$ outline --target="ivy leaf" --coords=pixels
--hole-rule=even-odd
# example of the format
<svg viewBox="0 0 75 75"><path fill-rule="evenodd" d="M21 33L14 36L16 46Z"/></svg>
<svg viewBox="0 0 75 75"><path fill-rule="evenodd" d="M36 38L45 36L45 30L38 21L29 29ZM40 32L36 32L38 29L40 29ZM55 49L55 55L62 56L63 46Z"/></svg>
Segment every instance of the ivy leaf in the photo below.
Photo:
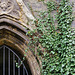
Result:
<svg viewBox="0 0 75 75"><path fill-rule="evenodd" d="M50 52L53 54L55 54L55 52L53 51Z"/></svg>

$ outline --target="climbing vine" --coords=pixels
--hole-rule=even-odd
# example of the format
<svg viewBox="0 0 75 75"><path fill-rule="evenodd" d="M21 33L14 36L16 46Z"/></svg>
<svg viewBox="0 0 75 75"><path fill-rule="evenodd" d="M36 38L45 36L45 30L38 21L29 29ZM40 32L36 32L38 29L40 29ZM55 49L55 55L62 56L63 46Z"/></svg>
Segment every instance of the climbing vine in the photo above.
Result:
<svg viewBox="0 0 75 75"><path fill-rule="evenodd" d="M54 3L56 2L54 1L50 0L52 1L47 2L47 9L49 10L42 12L41 11L39 17L41 18L36 18L37 20L35 22L36 28L37 29L33 31L29 31L27 34L30 38L31 42L30 40L29 46L31 46L31 48L34 54L37 54L35 53L36 51L34 50L38 50L37 51L38 56L41 56L42 65L41 74L44 75L75 75L75 67L74 69L75 63L75 59L74 61L75 55L75 30L71 28L71 24L74 18L72 16L72 6L69 1L70 0L60 0L62 1L58 4ZM57 12L56 17L56 19L52 16L52 11L56 11ZM58 24L56 28L55 26L55 21L57 21Z"/></svg>

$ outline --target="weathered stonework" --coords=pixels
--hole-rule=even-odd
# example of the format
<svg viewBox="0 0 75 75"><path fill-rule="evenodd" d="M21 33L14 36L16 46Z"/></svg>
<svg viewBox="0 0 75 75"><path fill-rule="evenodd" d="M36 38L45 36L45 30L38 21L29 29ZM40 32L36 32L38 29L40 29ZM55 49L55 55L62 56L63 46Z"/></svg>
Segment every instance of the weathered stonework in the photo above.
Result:
<svg viewBox="0 0 75 75"><path fill-rule="evenodd" d="M25 4L24 4L22 0L15 0L9 1L11 0L4 0L6 1L1 0L0 3L0 16L3 17L10 19L14 21L18 21L20 23L25 27L29 28L31 30L36 27L33 25L28 25L26 24L30 24L28 23L32 21L30 20L35 20L35 19L31 13L27 8Z"/></svg>
<svg viewBox="0 0 75 75"><path fill-rule="evenodd" d="M34 24L31 24L32 20L36 20L35 19L31 13L22 0L0 0L0 46L5 44L6 45L7 45L13 48L14 49L20 51L23 56L25 53L25 51L24 50L28 48L28 42L30 41L28 36L25 34L29 31L27 30L32 30L36 27L35 26ZM32 50L28 50L26 54L26 56L27 62L30 68L32 75L40 75L40 68L38 63L35 57L31 51Z"/></svg>
<svg viewBox="0 0 75 75"><path fill-rule="evenodd" d="M36 18L38 15L38 11L43 11L47 10L46 6L42 3L44 2L40 2L40 0L0 0L0 45L4 45L4 44L9 46L16 50L20 51L22 54L23 56L25 52L24 50L28 48L28 42L30 41L28 36L25 34L29 31L27 30L32 30L36 28L34 24L33 25L32 20L37 20L33 17L35 16ZM27 53L27 57L26 55L27 60L27 64L28 63L32 73L32 75L41 75L40 72L40 68L38 63L35 57L31 51L32 50L28 50ZM75 0L69 0L74 3L73 11L73 15L75 15ZM72 27L75 27L75 19L72 24ZM45 0L46 3L48 0Z"/></svg>
<svg viewBox="0 0 75 75"><path fill-rule="evenodd" d="M36 17L38 17L38 13L39 15L38 11L46 11L47 10L46 5L45 6L41 0L23 0L27 7L31 10L31 7L33 12L31 13ZM70 2L74 4L73 7L74 5L73 10L73 16L75 16L75 4L75 0L69 0ZM75 28L75 19L72 24L72 27ZM59 3L61 0L53 0ZM50 0L44 0L45 3ZM52 14L56 14L54 11ZM30 7L29 8L29 6L30 6ZM36 13L36 11L37 11L37 12Z"/></svg>

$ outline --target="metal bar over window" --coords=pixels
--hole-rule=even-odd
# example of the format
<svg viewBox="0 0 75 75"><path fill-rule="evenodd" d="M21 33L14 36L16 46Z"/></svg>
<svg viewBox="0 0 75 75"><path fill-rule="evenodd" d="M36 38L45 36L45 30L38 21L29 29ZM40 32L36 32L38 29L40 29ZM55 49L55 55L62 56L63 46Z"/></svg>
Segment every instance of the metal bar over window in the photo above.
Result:
<svg viewBox="0 0 75 75"><path fill-rule="evenodd" d="M13 53L13 75L15 75L15 55Z"/></svg>
<svg viewBox="0 0 75 75"><path fill-rule="evenodd" d="M10 75L10 50L8 50L8 75Z"/></svg>
<svg viewBox="0 0 75 75"><path fill-rule="evenodd" d="M3 48L3 75L5 75L5 45Z"/></svg>
<svg viewBox="0 0 75 75"><path fill-rule="evenodd" d="M23 68L23 75L25 75L24 66Z"/></svg>
<svg viewBox="0 0 75 75"><path fill-rule="evenodd" d="M28 73L25 66L24 65L23 63L23 68L25 73L27 74L25 75L28 75Z"/></svg>
<svg viewBox="0 0 75 75"><path fill-rule="evenodd" d="M28 72L23 62L22 61L22 65L21 63L21 60L20 57L16 54L17 53L13 51L15 50L10 49L8 46L4 45L0 47L0 50L2 50L2 55L3 53L2 57L3 61L2 60L3 66L3 68L1 68L0 69L2 69L2 73L3 71L2 75L22 75L20 74L24 75L28 75ZM16 67L16 61L15 63L16 59L18 62L17 62L20 66L20 63L21 65L19 68ZM22 72L22 73L21 74L21 72ZM0 73L0 75L1 75L1 74Z"/></svg>
<svg viewBox="0 0 75 75"><path fill-rule="evenodd" d="M20 66L20 60L18 58L18 65L19 63L18 68L18 75L20 75L20 69L19 64Z"/></svg>

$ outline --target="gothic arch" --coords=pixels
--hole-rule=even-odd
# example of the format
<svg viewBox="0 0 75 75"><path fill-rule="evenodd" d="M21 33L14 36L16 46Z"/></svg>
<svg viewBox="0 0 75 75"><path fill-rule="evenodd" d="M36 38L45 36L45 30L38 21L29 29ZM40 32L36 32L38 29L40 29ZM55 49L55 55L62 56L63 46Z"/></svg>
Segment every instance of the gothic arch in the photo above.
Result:
<svg viewBox="0 0 75 75"><path fill-rule="evenodd" d="M33 30L35 27L35 25L33 25L31 20L35 20L35 19L31 13L27 8L25 4L24 4L22 0L11 0L13 1L9 0L0 0L0 46L2 45L6 45L14 49L20 51L23 56L25 53L25 49L29 48L28 47L28 42L30 41L28 36L25 34L29 31L27 30ZM40 75L40 68L38 63L35 57L30 49L29 49L26 54L26 56L27 62L30 68L32 75ZM26 24L29 23L29 25Z"/></svg>
<svg viewBox="0 0 75 75"><path fill-rule="evenodd" d="M7 45L13 48L14 50L14 47L16 51L17 50L22 53L23 56L25 53L25 51L24 50L28 48L27 43L29 41L28 36L26 36L24 31L21 29L17 27L14 28L13 26L15 26L6 22L1 22L0 25L0 46L3 45ZM32 75L40 75L40 69L38 64L35 58L35 57L31 51L32 50L28 50L26 54L26 58L28 62L30 69L32 73Z"/></svg>

